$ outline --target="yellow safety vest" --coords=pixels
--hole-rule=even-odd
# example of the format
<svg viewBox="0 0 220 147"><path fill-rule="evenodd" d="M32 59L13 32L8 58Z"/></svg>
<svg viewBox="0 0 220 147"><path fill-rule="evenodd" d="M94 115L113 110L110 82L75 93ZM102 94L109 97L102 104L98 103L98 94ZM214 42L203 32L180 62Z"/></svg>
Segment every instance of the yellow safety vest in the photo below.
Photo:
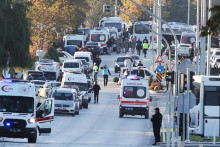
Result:
<svg viewBox="0 0 220 147"><path fill-rule="evenodd" d="M148 49L148 43L143 43L143 49Z"/></svg>
<svg viewBox="0 0 220 147"><path fill-rule="evenodd" d="M164 44L162 44L161 47L162 50L164 48Z"/></svg>
<svg viewBox="0 0 220 147"><path fill-rule="evenodd" d="M98 72L98 66L96 66L98 65L94 66L93 70L94 72Z"/></svg>

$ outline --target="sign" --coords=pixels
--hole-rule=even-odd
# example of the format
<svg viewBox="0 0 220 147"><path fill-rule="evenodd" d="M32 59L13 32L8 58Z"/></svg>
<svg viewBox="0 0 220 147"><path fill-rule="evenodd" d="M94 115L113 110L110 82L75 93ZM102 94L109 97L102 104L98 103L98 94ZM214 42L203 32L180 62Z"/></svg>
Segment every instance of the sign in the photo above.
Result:
<svg viewBox="0 0 220 147"><path fill-rule="evenodd" d="M171 67L171 72L175 66L174 62Z"/></svg>
<svg viewBox="0 0 220 147"><path fill-rule="evenodd" d="M164 61L161 56L162 55L159 55L156 60L155 63L164 63Z"/></svg>
<svg viewBox="0 0 220 147"><path fill-rule="evenodd" d="M158 66L156 69L157 73L164 73L164 67L162 66Z"/></svg>
<svg viewBox="0 0 220 147"><path fill-rule="evenodd" d="M162 73L157 73L156 77L156 81L159 82L163 81L162 80Z"/></svg>
<svg viewBox="0 0 220 147"><path fill-rule="evenodd" d="M182 63L184 61L184 57L182 56L180 60Z"/></svg>
<svg viewBox="0 0 220 147"><path fill-rule="evenodd" d="M88 21L86 21L85 26L85 28L90 28L91 27L91 23Z"/></svg>

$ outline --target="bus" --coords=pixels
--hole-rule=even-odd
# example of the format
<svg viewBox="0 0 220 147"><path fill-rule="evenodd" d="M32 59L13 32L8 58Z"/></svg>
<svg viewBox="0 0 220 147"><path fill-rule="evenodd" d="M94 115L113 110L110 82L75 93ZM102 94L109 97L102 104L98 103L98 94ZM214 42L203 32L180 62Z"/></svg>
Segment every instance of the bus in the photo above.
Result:
<svg viewBox="0 0 220 147"><path fill-rule="evenodd" d="M148 21L139 21L142 23L136 22L134 23L133 28L133 35L134 39L136 37L137 40L140 39L140 41L143 41L146 36L149 43L150 42L151 32L151 31L146 28L141 24L143 24L152 29L152 23Z"/></svg>

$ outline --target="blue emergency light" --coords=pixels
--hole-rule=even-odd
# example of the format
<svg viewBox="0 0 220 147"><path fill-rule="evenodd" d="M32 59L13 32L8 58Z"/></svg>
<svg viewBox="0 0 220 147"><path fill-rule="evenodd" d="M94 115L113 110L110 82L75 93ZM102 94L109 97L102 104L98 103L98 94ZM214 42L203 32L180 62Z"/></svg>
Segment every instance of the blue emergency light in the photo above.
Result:
<svg viewBox="0 0 220 147"><path fill-rule="evenodd" d="M11 125L10 121L9 123L8 121L6 124L7 127L10 127Z"/></svg>
<svg viewBox="0 0 220 147"><path fill-rule="evenodd" d="M13 82L12 79L3 79L2 81L6 83L12 83Z"/></svg>

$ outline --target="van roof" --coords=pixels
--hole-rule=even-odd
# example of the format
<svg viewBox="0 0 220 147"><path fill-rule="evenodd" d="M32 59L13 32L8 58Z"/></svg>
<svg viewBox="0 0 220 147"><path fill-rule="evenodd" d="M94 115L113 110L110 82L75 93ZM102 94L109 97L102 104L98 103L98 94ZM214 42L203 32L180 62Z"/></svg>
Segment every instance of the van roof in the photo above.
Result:
<svg viewBox="0 0 220 147"><path fill-rule="evenodd" d="M87 79L85 74L78 74L67 72L65 72L63 76L64 83L65 82L74 82L83 83L87 83Z"/></svg>

